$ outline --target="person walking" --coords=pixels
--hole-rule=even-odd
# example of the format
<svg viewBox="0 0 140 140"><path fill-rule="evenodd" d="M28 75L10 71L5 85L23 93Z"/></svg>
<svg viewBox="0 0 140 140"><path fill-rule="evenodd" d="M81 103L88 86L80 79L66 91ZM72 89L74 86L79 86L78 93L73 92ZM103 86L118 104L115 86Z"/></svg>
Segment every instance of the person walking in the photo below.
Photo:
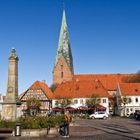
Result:
<svg viewBox="0 0 140 140"><path fill-rule="evenodd" d="M64 121L63 125L60 126L60 133L59 131L60 135L62 135L64 137L69 137L69 125L72 120L72 118L70 114L69 115L69 111L66 111L64 114Z"/></svg>

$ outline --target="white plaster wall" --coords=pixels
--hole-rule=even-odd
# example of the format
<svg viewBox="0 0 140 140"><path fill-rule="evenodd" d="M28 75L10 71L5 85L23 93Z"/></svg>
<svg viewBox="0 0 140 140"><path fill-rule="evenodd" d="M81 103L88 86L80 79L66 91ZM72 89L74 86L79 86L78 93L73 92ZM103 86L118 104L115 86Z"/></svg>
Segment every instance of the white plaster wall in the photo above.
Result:
<svg viewBox="0 0 140 140"><path fill-rule="evenodd" d="M78 107L86 105L86 100L90 98L72 98L74 99L72 99L74 103L74 100L77 100L77 104L74 104L74 105L77 109ZM106 112L109 113L109 99L105 97L103 98L101 98L101 103L99 104L103 106L106 107ZM52 108L56 107L55 102L56 101L58 100L52 100ZM80 103L80 100L82 99L83 100L83 104ZM103 103L103 99L106 99L106 103Z"/></svg>

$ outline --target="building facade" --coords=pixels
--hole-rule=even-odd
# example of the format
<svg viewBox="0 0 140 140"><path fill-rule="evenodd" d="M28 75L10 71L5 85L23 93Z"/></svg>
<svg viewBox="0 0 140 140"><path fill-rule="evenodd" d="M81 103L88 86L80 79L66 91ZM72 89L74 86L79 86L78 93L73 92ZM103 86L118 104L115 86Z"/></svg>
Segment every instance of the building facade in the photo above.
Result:
<svg viewBox="0 0 140 140"><path fill-rule="evenodd" d="M117 103L116 114L117 114L121 116L129 116L132 112L132 114L138 111L140 111L140 83L119 83L117 89L116 95L117 99Z"/></svg>
<svg viewBox="0 0 140 140"><path fill-rule="evenodd" d="M52 107L52 102L53 94L45 82L37 81L33 83L24 93L20 95L20 99L22 104L21 107L22 115L30 114L32 116L39 114L45 116L49 113ZM27 104L29 100L32 100L30 99L35 99L40 102L39 110L38 110L34 108L29 109ZM38 111L40 112L37 112Z"/></svg>

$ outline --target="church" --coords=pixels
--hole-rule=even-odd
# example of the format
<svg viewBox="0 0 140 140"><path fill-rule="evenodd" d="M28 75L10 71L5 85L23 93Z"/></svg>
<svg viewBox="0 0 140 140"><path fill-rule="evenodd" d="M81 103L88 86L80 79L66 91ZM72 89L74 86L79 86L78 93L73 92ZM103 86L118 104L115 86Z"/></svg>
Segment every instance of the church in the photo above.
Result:
<svg viewBox="0 0 140 140"><path fill-rule="evenodd" d="M112 109L114 113L115 112L115 108L117 104L116 97L116 92L118 88L119 83L123 83L125 78L130 77L135 75L133 74L80 74L75 74L74 71L73 60L72 51L70 43L68 28L66 18L66 14L64 9L63 13L61 26L59 38L58 46L56 54L55 63L53 70L53 74L52 85L54 86L55 90L53 93L49 88L46 83L38 81L37 81L31 86L22 94L21 93L20 98L21 102L23 102L22 106L22 110L26 110L26 100L30 97L39 97L37 98L44 102L42 102L42 112L45 113L49 110L58 106L58 100L63 99L69 99L73 100L73 104L74 104L76 109L82 106L85 106L86 102L93 94L98 95L98 98L100 98L100 105L105 108L107 113ZM135 110L131 105L131 109L127 108L127 110L130 110L130 113L135 111ZM139 93L135 95L140 97L140 92L137 92ZM140 104L140 99L138 97L137 102L139 102ZM140 84L136 85L140 87ZM137 107L140 111L140 106L139 108ZM131 96L131 94L128 95Z"/></svg>

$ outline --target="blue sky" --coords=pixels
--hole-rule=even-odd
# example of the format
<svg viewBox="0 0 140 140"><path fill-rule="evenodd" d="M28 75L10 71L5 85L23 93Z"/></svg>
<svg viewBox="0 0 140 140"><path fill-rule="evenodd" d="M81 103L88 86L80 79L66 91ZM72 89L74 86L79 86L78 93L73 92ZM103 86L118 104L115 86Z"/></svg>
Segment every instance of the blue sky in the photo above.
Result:
<svg viewBox="0 0 140 140"><path fill-rule="evenodd" d="M68 26L74 62L74 70L76 74L121 73L136 73L140 68L140 19L140 0L64 0ZM15 48L19 57L19 93L24 92L35 80L46 80L47 84L51 86L52 80L52 72L54 64L60 29L63 6L63 0L0 0L0 76L0 93L5 95L8 75L8 58L13 47Z"/></svg>

